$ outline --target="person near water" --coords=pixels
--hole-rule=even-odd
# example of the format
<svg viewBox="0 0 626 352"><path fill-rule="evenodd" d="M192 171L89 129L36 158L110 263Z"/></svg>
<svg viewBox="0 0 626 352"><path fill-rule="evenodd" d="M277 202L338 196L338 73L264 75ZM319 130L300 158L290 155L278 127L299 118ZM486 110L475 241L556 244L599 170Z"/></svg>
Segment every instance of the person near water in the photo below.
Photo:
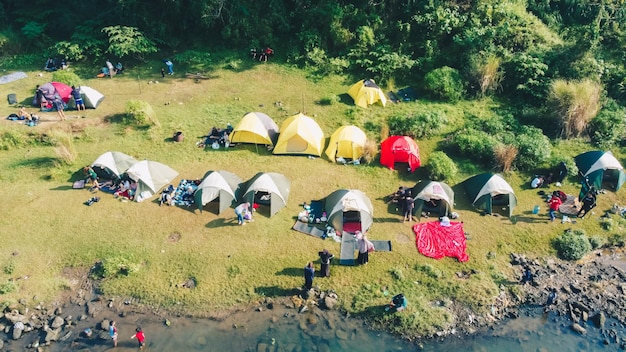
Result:
<svg viewBox="0 0 626 352"><path fill-rule="evenodd" d="M248 210L250 206L250 202L246 202L241 204L234 209L234 211L237 217L238 223L240 225L245 225L244 216L245 214Z"/></svg>
<svg viewBox="0 0 626 352"><path fill-rule="evenodd" d="M596 197L595 193L591 190L587 192L585 196L582 200L582 206L578 213L577 212L577 217L582 218L592 209L596 206Z"/></svg>
<svg viewBox="0 0 626 352"><path fill-rule="evenodd" d="M552 288L548 296L544 309L544 311L548 310L549 307L556 304L557 296L558 296L556 288Z"/></svg>
<svg viewBox="0 0 626 352"><path fill-rule="evenodd" d="M109 334L114 343L114 347L117 347L118 341L118 336L117 329L115 321L111 321L109 327Z"/></svg>
<svg viewBox="0 0 626 352"><path fill-rule="evenodd" d="M319 255L321 264L321 268L320 272L322 277L329 277L330 275L330 263L331 261L334 257L335 256L326 249L322 250L324 251L319 252Z"/></svg>
<svg viewBox="0 0 626 352"><path fill-rule="evenodd" d="M385 309L385 311L390 311L388 310L393 309L397 312L399 312L405 310L408 304L408 301L405 296L401 293L396 295L395 295L389 305Z"/></svg>
<svg viewBox="0 0 626 352"><path fill-rule="evenodd" d="M139 345L139 349L143 349L145 345L145 336L140 326L136 328L136 332L132 337L131 335L131 339L137 339Z"/></svg>
<svg viewBox="0 0 626 352"><path fill-rule="evenodd" d="M524 269L524 270L520 283L523 284L532 282L532 273L529 266L525 266Z"/></svg>
<svg viewBox="0 0 626 352"><path fill-rule="evenodd" d="M74 100L76 105L76 108L79 112L82 108L83 111L86 110L85 105L83 101L82 96L80 92L80 89L75 87L75 86L70 87L72 88L71 94Z"/></svg>
<svg viewBox="0 0 626 352"><path fill-rule="evenodd" d="M310 290L311 289L313 285L314 273L314 269L313 262L308 262L304 269L305 288L306 290Z"/></svg>

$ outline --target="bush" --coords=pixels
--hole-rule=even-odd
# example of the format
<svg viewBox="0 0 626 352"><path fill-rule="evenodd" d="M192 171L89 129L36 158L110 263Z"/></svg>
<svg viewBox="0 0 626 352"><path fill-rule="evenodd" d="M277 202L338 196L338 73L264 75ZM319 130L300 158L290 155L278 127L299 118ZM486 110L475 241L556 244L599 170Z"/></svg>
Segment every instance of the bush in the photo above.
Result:
<svg viewBox="0 0 626 352"><path fill-rule="evenodd" d="M441 181L454 179L458 172L458 169L454 161L443 152L437 151L431 154L429 158L428 165L428 173L431 180Z"/></svg>
<svg viewBox="0 0 626 352"><path fill-rule="evenodd" d="M614 234L608 237L608 246L624 247L626 243L626 236L622 234Z"/></svg>
<svg viewBox="0 0 626 352"><path fill-rule="evenodd" d="M140 270L141 264L137 262L134 258L119 255L117 256L112 256L104 259L98 262L91 268L90 275L93 278L98 279L111 278L123 276L127 276Z"/></svg>
<svg viewBox="0 0 626 352"><path fill-rule="evenodd" d="M334 105L340 101L340 100L339 96L335 95L331 95L331 96L324 97L320 99L319 104L324 105L331 106L329 105Z"/></svg>
<svg viewBox="0 0 626 352"><path fill-rule="evenodd" d="M363 148L363 154L361 158L363 162L367 163L365 164L370 164L378 153L378 145L375 140L371 139L368 139L365 144Z"/></svg>
<svg viewBox="0 0 626 352"><path fill-rule="evenodd" d="M516 166L521 170L530 170L536 168L547 161L551 154L552 146L547 136L545 136L541 130L535 127L526 126L522 126L515 137L518 154L516 160Z"/></svg>
<svg viewBox="0 0 626 352"><path fill-rule="evenodd" d="M196 51L192 50L188 50L176 55L172 58L176 63L182 64L188 66L189 70L193 72L204 71L212 66L213 61L209 52ZM238 64L234 66L239 66Z"/></svg>
<svg viewBox="0 0 626 352"><path fill-rule="evenodd" d="M160 124L156 118L156 115L151 105L144 101L136 100L135 99L127 101L126 106L126 114L124 115L123 122L129 125L137 127L152 126L160 127Z"/></svg>
<svg viewBox="0 0 626 352"><path fill-rule="evenodd" d="M458 149L460 153L467 157L486 163L492 161L494 149L498 142L495 136L483 131L471 129L465 129L457 132L453 137L452 142Z"/></svg>
<svg viewBox="0 0 626 352"><path fill-rule="evenodd" d="M516 146L512 145L498 144L494 149L494 156L495 162L498 168L504 172L507 172L511 171L514 162L518 154L518 149Z"/></svg>
<svg viewBox="0 0 626 352"><path fill-rule="evenodd" d="M567 230L555 240L555 248L557 251L559 257L566 260L577 260L582 258L587 253L592 250L592 246L588 238L583 230Z"/></svg>
<svg viewBox="0 0 626 352"><path fill-rule="evenodd" d="M424 87L430 94L433 98L453 102L459 101L463 96L465 90L464 83L458 70L446 66L434 70L428 73L424 78Z"/></svg>
<svg viewBox="0 0 626 352"><path fill-rule="evenodd" d="M60 82L70 86L79 86L83 83L79 76L72 72L65 70L57 70L59 71L55 71L52 75L52 81L56 82Z"/></svg>
<svg viewBox="0 0 626 352"><path fill-rule="evenodd" d="M15 130L5 130L0 135L0 150L9 150L13 148L19 147L27 144L27 137Z"/></svg>
<svg viewBox="0 0 626 352"><path fill-rule="evenodd" d="M595 236L591 236L589 239L589 241L592 247L592 249L596 249L601 248L606 244L606 239L600 236L596 235Z"/></svg>
<svg viewBox="0 0 626 352"><path fill-rule="evenodd" d="M393 116L388 119L388 125L392 135L405 135L417 139L427 138L436 134L448 121L445 115L439 111L424 111L416 113L412 116Z"/></svg>
<svg viewBox="0 0 626 352"><path fill-rule="evenodd" d="M616 145L621 142L626 134L626 121L623 119L626 114L626 109L618 105L614 100L610 100L602 109L598 114L591 122L589 128L589 133L594 145L603 149L608 149Z"/></svg>

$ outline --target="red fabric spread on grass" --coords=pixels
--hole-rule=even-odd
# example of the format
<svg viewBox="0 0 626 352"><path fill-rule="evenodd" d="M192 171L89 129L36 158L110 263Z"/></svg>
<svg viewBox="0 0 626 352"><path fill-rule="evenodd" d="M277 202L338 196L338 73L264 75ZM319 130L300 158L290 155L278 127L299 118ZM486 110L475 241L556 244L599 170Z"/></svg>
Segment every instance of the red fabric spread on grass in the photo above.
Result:
<svg viewBox="0 0 626 352"><path fill-rule="evenodd" d="M428 257L439 259L445 256L453 257L457 258L460 262L465 262L469 260L466 250L466 241L462 222L451 222L449 227L442 226L438 220L434 222L420 223L414 225L413 230L416 235L416 245L419 252Z"/></svg>

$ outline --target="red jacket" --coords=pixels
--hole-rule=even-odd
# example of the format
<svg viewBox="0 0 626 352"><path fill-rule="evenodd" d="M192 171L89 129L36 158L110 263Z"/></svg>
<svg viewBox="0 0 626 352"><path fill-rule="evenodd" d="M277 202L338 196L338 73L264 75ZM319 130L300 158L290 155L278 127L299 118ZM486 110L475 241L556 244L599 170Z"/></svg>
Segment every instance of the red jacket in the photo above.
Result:
<svg viewBox="0 0 626 352"><path fill-rule="evenodd" d="M561 199L557 197L554 196L548 201L549 207L552 210L558 210L558 209L562 203Z"/></svg>

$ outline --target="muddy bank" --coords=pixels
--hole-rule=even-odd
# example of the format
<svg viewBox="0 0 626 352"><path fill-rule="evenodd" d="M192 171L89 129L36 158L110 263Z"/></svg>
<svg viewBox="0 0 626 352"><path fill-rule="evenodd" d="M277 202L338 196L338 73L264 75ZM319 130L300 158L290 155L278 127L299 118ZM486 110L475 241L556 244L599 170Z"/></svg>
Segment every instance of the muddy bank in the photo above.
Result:
<svg viewBox="0 0 626 352"><path fill-rule="evenodd" d="M113 346L107 331L109 321L115 320L120 331L120 350L136 348L136 342L130 339L135 327L142 326L148 333L148 343L173 344L175 339L164 339L165 335L183 330L202 330L208 321L216 323L205 327L213 331L211 336L198 335L192 332L177 344L190 343L196 347L211 343L219 334L224 341L233 340L232 336L248 336L249 338L228 342L227 349L265 351L283 350L298 351L308 344L320 350L331 348L332 341L339 341L346 349L353 342L366 339L367 322L335 310L339 298L332 291L322 292L313 290L308 297L296 288L289 297L267 298L226 311L208 313L200 320L149 306L130 298L108 298L100 296L86 272L74 271L65 274L73 276L75 285L54 303L29 306L22 302L8 308L0 322L2 337L2 350L19 351L29 348L50 351L105 351ZM453 317L451 325L429 337L407 332L402 339L389 340L386 344L409 342L418 347L430 339L443 340L484 333L504 321L542 312L532 307L544 307L553 288L557 294L554 303L544 308L551 317L550 321L583 336L617 348L626 348L625 313L626 274L619 267L622 251L594 252L588 259L579 263L564 262L554 258L529 258L523 255L511 254L511 263L519 274L501 287L501 291L486 312L477 312L452 302L449 309ZM289 325L298 341L281 340L280 336L270 336L275 327ZM530 278L525 284L519 283L525 268L529 268ZM165 350L157 346L151 346L155 350Z"/></svg>

